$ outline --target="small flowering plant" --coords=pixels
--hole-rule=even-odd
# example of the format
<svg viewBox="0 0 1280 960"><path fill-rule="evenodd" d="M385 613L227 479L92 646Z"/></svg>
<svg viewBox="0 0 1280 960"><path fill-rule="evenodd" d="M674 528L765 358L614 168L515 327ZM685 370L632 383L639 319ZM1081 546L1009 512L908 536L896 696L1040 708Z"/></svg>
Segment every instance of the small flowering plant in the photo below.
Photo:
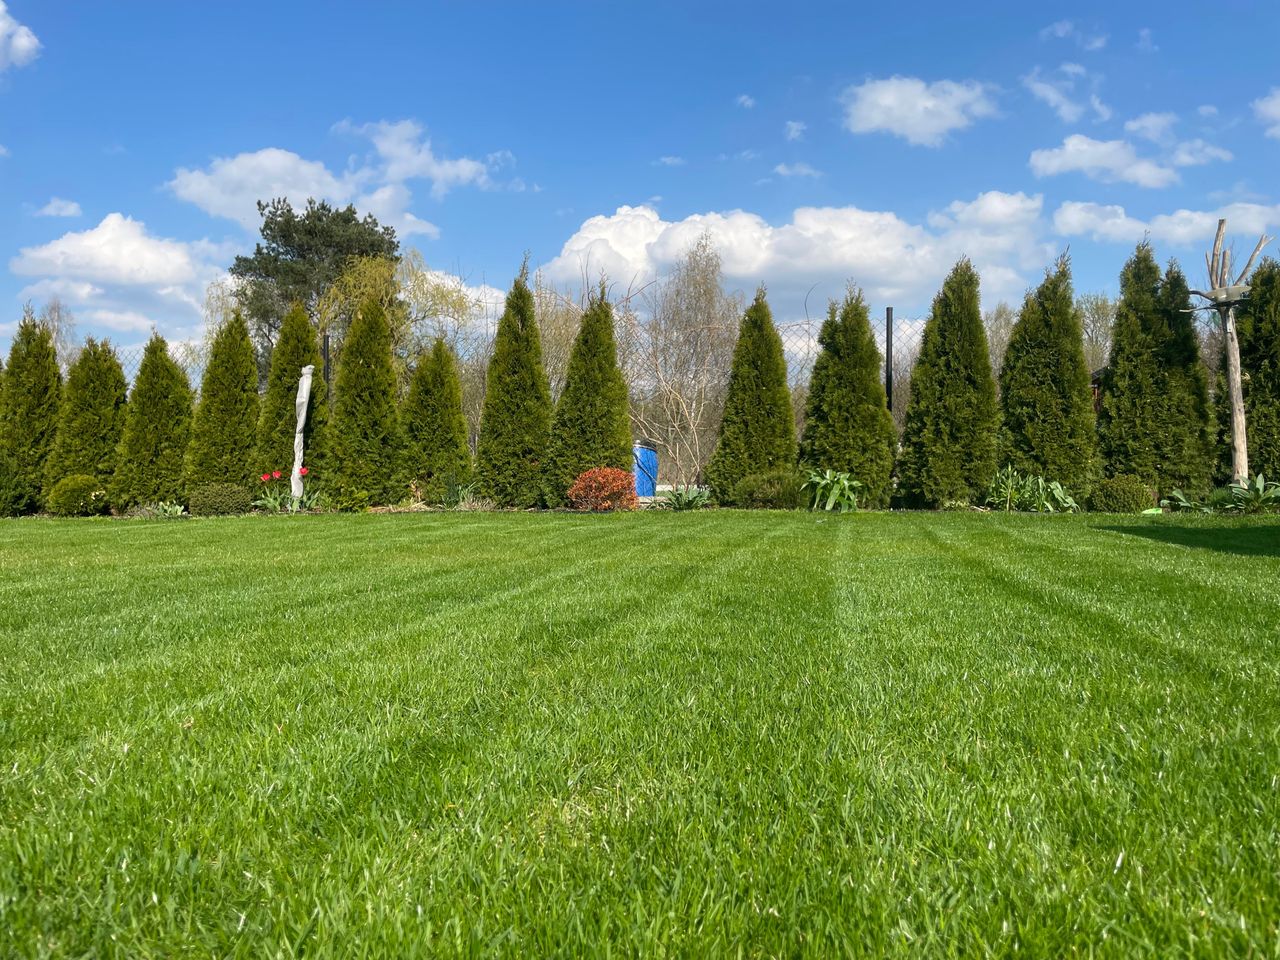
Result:
<svg viewBox="0 0 1280 960"><path fill-rule="evenodd" d="M254 506L267 512L278 513L292 513L307 512L319 505L319 493L305 491L301 497L293 497L289 480L281 470L274 470L260 475L260 480L263 484L258 499L254 501ZM305 479L310 470L304 466L299 468L299 475Z"/></svg>

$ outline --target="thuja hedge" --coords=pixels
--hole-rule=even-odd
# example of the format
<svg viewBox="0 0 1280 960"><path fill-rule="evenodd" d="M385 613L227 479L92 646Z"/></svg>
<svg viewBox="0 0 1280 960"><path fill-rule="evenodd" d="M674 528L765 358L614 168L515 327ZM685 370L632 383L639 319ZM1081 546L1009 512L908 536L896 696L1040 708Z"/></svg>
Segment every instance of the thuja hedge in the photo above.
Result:
<svg viewBox="0 0 1280 960"><path fill-rule="evenodd" d="M258 375L256 359L247 324L237 311L215 334L202 380L199 401L194 414L186 462L186 478L188 486L217 482L247 485L254 473L253 455L259 418Z"/></svg>
<svg viewBox="0 0 1280 960"><path fill-rule="evenodd" d="M184 460L189 438L192 412L192 392L186 372L170 357L166 341L156 332L147 343L130 399L114 477L109 489L112 506L120 510L134 505L166 501L181 502L184 498Z"/></svg>
<svg viewBox="0 0 1280 960"><path fill-rule="evenodd" d="M63 392L54 444L45 466L44 487L46 497L61 480L74 475L95 477L99 484L108 483L115 474L117 454L125 422L127 385L123 369L110 343L89 337L69 370Z"/></svg>
<svg viewBox="0 0 1280 960"><path fill-rule="evenodd" d="M430 350L420 357L412 378L402 412L405 440L405 466L411 483L416 484L418 493L425 501L437 503L446 497L449 487L468 483L471 473L470 455L457 362L452 351L441 339L437 339Z"/></svg>
<svg viewBox="0 0 1280 960"><path fill-rule="evenodd" d="M3 405L0 411L0 505L5 515L29 513L41 508L46 462L54 446L61 396L61 377L50 330L28 313L21 321L12 343L4 374Z"/></svg>

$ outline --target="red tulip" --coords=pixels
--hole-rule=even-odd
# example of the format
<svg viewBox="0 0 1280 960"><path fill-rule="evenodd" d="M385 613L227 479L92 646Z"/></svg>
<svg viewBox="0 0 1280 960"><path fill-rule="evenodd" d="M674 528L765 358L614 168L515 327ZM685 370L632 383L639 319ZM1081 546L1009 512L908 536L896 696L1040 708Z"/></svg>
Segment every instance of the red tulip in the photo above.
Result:
<svg viewBox="0 0 1280 960"><path fill-rule="evenodd" d="M264 482L268 482L271 479L270 474L266 473L262 474L260 479Z"/></svg>
<svg viewBox="0 0 1280 960"><path fill-rule="evenodd" d="M280 470L276 470L272 472L272 476L275 480L281 478L282 474Z"/></svg>
<svg viewBox="0 0 1280 960"><path fill-rule="evenodd" d="M307 475L309 471L307 467L304 466L299 468L299 476L303 476Z"/></svg>

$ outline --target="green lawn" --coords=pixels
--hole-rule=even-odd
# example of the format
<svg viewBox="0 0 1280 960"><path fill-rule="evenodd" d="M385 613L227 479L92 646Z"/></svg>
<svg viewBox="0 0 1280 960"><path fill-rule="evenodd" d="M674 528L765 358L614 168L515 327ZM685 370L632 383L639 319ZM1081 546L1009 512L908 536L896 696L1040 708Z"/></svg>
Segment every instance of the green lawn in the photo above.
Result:
<svg viewBox="0 0 1280 960"><path fill-rule="evenodd" d="M725 512L588 517L562 514L345 515L164 522L26 520L0 523L0 956L167 956L714 955L1276 955L1280 935L1280 520L861 513L846 517Z"/></svg>

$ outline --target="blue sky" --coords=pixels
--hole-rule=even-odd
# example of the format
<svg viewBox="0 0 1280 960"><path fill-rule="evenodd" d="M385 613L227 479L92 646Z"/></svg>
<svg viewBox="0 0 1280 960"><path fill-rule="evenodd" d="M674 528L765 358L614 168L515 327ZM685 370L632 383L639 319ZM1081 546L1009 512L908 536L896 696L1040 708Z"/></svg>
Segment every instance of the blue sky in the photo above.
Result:
<svg viewBox="0 0 1280 960"><path fill-rule="evenodd" d="M375 212L434 267L460 274L468 283L506 286L524 254L562 284L603 270L622 287L662 272L702 230L712 230L735 288L768 284L776 316L793 319L852 281L864 286L876 310L892 302L903 315L921 314L954 259L968 253L984 275L984 305L1018 298L1059 251L1070 248L1079 289L1116 291L1119 268L1137 240L1149 233L1161 259L1177 256L1194 279L1221 212L1244 247L1264 229L1280 233L1280 4L991 4L978 16L956 4L529 3L129 2L6 0L0 10L0 340L7 340L24 302L60 294L86 332L106 333L121 345L140 342L153 324L172 338L199 336L203 288L253 243L258 197L319 195ZM1204 43L1226 32L1235 43L1223 58Z"/></svg>

